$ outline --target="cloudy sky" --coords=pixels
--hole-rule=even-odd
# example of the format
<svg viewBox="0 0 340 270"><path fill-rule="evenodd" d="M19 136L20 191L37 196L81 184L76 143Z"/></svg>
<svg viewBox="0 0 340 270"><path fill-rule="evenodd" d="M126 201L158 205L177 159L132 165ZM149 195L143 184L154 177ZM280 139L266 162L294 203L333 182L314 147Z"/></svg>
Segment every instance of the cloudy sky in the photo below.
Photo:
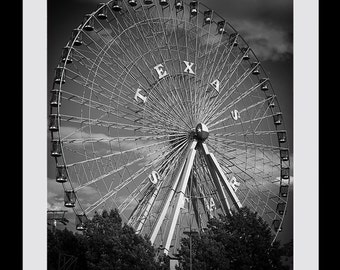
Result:
<svg viewBox="0 0 340 270"><path fill-rule="evenodd" d="M287 0L274 1L268 0L203 0L202 3L214 10L221 16L227 20L244 38L252 48L270 77L272 84L277 95L284 118L287 131L291 156L293 157L293 0ZM48 42L48 83L49 89L51 89L54 75L54 69L57 65L60 57L61 50L66 44L70 37L71 30L79 25L83 18L84 14L89 13L96 9L97 4L103 1L99 0L60 0L56 1L48 1L48 14L47 18L48 26L47 30ZM287 216L284 227L286 228L281 235L282 241L289 241L292 237L292 198L288 207ZM48 206L52 208L57 208L62 205L62 201L58 200L58 185L55 185L54 181L48 181L49 185L49 190L48 197L52 203ZM48 174L49 179L54 179L54 161L50 159Z"/></svg>
<svg viewBox="0 0 340 270"><path fill-rule="evenodd" d="M230 23L245 39L252 48L270 77L273 86L277 95L284 118L289 140L290 152L294 154L296 140L293 141L293 124L295 128L293 120L295 116L293 113L293 98L294 94L293 85L293 65L296 52L293 47L297 36L293 31L294 27L293 20L293 5L295 4L293 0L202 0L201 2L216 11ZM85 13L92 12L96 7L97 3L104 2L99 0L49 0L47 3L47 13L42 20L46 22L47 55L46 77L47 88L51 90L54 73L54 68L57 66L62 49L70 38L71 30L79 25ZM292 227L293 207L292 201L293 196L291 196L287 217L288 223L288 229L283 231L283 238L287 240L291 240L293 233ZM51 198L54 196L57 198L58 186L50 183L47 196ZM47 173L49 178L54 178L49 169ZM297 98L301 98L299 94ZM295 169L294 176L296 178Z"/></svg>

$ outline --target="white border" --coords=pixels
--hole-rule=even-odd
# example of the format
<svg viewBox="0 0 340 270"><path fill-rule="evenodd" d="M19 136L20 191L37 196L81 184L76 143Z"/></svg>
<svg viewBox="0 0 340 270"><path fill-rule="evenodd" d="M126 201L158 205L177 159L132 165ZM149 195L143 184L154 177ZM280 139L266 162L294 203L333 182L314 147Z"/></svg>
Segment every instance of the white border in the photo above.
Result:
<svg viewBox="0 0 340 270"><path fill-rule="evenodd" d="M294 0L294 163L294 209L294 269L306 269L311 270L318 269L319 262L318 251L319 237L318 233L319 225L318 213L319 209L318 196L318 126L318 56L319 43L318 34L318 0L312 0L306 1Z"/></svg>
<svg viewBox="0 0 340 270"><path fill-rule="evenodd" d="M23 90L23 163L23 202L22 206L23 214L23 240L22 244L23 250L22 256L23 269L47 269L47 250L46 246L47 240L47 182L47 165L46 161L47 151L47 116L46 118L47 82L47 0L36 0L34 1L22 1L23 13Z"/></svg>

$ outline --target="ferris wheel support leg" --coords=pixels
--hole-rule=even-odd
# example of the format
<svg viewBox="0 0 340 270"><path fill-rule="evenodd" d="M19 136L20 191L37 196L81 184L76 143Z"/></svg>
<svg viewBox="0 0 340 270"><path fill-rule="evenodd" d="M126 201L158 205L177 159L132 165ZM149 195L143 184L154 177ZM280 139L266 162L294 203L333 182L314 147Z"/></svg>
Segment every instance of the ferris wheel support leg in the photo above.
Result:
<svg viewBox="0 0 340 270"><path fill-rule="evenodd" d="M150 210L156 198L161 185L161 182L158 182L156 187L152 195L147 204L147 206L144 212L143 213L139 223L137 227L136 232L138 234L140 233L146 220Z"/></svg>
<svg viewBox="0 0 340 270"><path fill-rule="evenodd" d="M222 207L225 213L231 213L230 211L230 207L227 197L223 188L220 180L215 171L212 159L211 160L210 154L205 144L201 144L204 154L205 159L207 163L208 167L209 170L215 185L218 196L222 205Z"/></svg>
<svg viewBox="0 0 340 270"><path fill-rule="evenodd" d="M210 165L212 165L212 169L209 165L209 169L211 169L218 175L221 180L222 184L227 192L233 203L235 207L239 210L242 206L242 205L236 194L233 189L218 162L214 155L214 154L209 152L207 146L204 144L201 145L204 147L202 147L205 154L208 157L210 161Z"/></svg>
<svg viewBox="0 0 340 270"><path fill-rule="evenodd" d="M155 240L161 226L163 222L167 212L170 204L177 189L178 184L181 178L182 173L185 165L186 164L186 160L183 161L185 162L182 162L181 166L175 178L174 179L173 184L163 207L155 225L150 236L151 245L152 244L153 244ZM188 149L194 149L196 146L196 142L194 142L194 145L190 145L192 146Z"/></svg>
<svg viewBox="0 0 340 270"><path fill-rule="evenodd" d="M174 210L173 208L169 221L170 219L170 225L167 229L166 234L166 241L164 249L165 256L169 253L170 246L173 236L178 218L182 207L183 207L185 200L185 193L190 175L192 170L194 160L196 152L196 141L194 141L191 146L190 149L188 156L185 163L185 167L183 171L181 179L178 186L176 190L177 193L175 194L174 201Z"/></svg>
<svg viewBox="0 0 340 270"><path fill-rule="evenodd" d="M197 185L197 181L195 180L194 182L195 186L199 191L199 195L201 203L204 209L207 216L209 216L209 218L212 218L213 216L210 210L210 206L209 203L206 198L207 198L207 196L203 190L201 186Z"/></svg>
<svg viewBox="0 0 340 270"><path fill-rule="evenodd" d="M201 199L195 198L192 194L192 192L194 191L190 190L190 184L189 187L189 193L192 198L192 204L196 221L199 230L203 229L202 228L202 224L200 216L198 209L198 207L199 199L202 203L204 207L204 204ZM198 187L196 178L194 176L192 179L194 185L196 189L196 191ZM201 198L203 197L201 196L200 196ZM201 195L200 193L199 195Z"/></svg>

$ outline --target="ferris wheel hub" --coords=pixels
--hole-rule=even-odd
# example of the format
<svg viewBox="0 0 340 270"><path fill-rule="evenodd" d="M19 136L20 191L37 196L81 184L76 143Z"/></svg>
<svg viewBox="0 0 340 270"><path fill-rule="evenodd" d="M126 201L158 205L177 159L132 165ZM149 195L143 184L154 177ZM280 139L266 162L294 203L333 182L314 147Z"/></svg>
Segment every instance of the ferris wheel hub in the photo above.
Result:
<svg viewBox="0 0 340 270"><path fill-rule="evenodd" d="M195 132L195 136L198 141L202 142L206 140L207 139L209 135L209 131L206 125L202 123L199 123L196 127Z"/></svg>

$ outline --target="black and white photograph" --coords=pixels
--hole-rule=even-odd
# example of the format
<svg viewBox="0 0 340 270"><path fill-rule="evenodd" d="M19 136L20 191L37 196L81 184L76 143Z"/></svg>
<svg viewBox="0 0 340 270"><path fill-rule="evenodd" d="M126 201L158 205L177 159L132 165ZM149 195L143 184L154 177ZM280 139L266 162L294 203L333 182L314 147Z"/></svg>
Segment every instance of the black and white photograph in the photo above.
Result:
<svg viewBox="0 0 340 270"><path fill-rule="evenodd" d="M39 129L39 143L43 146L36 151L43 169L39 177L39 189L27 191L38 195L42 206L37 209L42 256L38 264L49 270L74 269L163 269L180 270L191 269L256 269L317 269L317 256L305 264L300 252L305 235L309 235L311 254L316 254L317 203L315 154L317 150L315 124L300 125L304 112L313 111L316 115L316 108L306 104L302 113L300 103L309 90L309 100L315 98L316 76L304 85L297 76L305 52L296 31L304 27L295 16L300 9L293 0L197 0L46 0L40 8L45 12L42 19L42 72L45 76L37 87L42 93L37 104ZM299 151L307 141L301 133L308 135L312 146L309 153ZM312 231L306 232L301 222L308 222ZM310 74L317 74L315 66L309 65ZM24 226L24 241L29 229ZM27 189L24 175L24 195Z"/></svg>

